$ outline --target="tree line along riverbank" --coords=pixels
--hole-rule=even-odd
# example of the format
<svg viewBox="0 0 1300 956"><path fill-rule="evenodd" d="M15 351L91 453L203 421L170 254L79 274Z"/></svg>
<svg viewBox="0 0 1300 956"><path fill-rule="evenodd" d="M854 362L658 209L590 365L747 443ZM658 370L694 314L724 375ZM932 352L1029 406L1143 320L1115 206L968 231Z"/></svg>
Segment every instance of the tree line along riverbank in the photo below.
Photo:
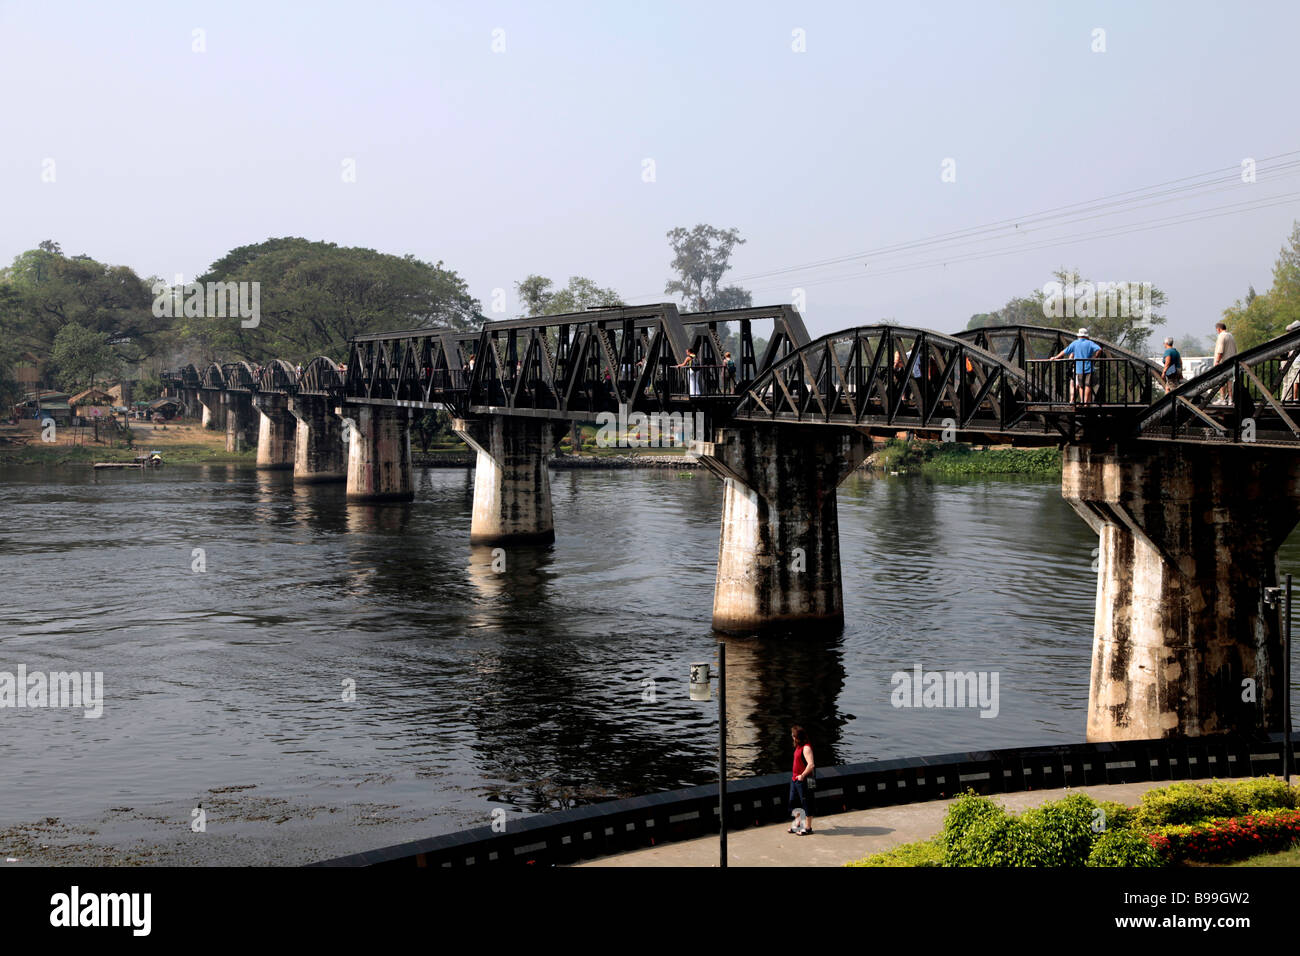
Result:
<svg viewBox="0 0 1300 956"><path fill-rule="evenodd" d="M204 430L196 423L175 423L163 428L134 425L130 442L99 443L64 432L56 443L44 442L35 428L5 430L0 436L0 465L84 465L99 461L125 461L157 449L167 464L252 464L257 456L254 446L228 453L223 433ZM864 471L884 475L922 473L960 477L967 476L1025 475L1051 478L1060 474L1061 461L1058 449L978 448L965 444L894 438L877 445L862 467ZM571 454L568 437L561 441L551 464L558 469L608 469L641 468L696 470L704 467L684 448L635 449L598 447L585 428L580 454ZM413 449L413 464L419 467L464 467L474 465L475 452L450 434Z"/></svg>

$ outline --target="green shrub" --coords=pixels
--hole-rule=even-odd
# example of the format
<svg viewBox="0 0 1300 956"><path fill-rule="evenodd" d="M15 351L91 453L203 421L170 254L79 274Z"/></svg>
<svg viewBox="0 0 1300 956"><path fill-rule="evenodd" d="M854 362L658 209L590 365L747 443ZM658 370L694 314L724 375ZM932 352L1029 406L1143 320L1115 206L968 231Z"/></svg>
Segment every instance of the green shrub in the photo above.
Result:
<svg viewBox="0 0 1300 956"><path fill-rule="evenodd" d="M904 844L885 851L867 856L860 860L845 864L851 867L938 867L943 865L944 850L937 838L926 841Z"/></svg>
<svg viewBox="0 0 1300 956"><path fill-rule="evenodd" d="M1095 833L1092 829L1098 805L1091 797L1081 793L1075 793L1036 809L1026 810L1019 819L1027 827L1033 851L1033 862L1028 865L1059 867L1084 866L1088 858Z"/></svg>
<svg viewBox="0 0 1300 956"><path fill-rule="evenodd" d="M891 437L876 453L876 467L885 472L917 468L934 456L936 449L935 443L920 441L907 441Z"/></svg>
<svg viewBox="0 0 1300 956"><path fill-rule="evenodd" d="M1000 814L979 816L966 826L957 840L947 849L943 865L955 867L973 866L980 867L1015 867L1035 865L1039 855L1030 826L1020 819L999 808Z"/></svg>
<svg viewBox="0 0 1300 956"><path fill-rule="evenodd" d="M1121 828L1114 828L1098 835L1087 858L1085 865L1089 867L1156 867L1163 865L1163 861L1159 853L1144 834L1136 830Z"/></svg>
<svg viewBox="0 0 1300 956"><path fill-rule="evenodd" d="M1296 791L1276 778L1203 784L1177 783L1146 793L1136 808L1113 802L1098 802L1078 792L1015 816L991 799L969 790L957 797L948 808L942 832L929 842L906 844L848 865L858 866L948 866L959 867L1034 866L1151 867L1184 860L1215 862L1239 858L1245 853L1284 848L1300 838L1300 813Z"/></svg>
<svg viewBox="0 0 1300 956"><path fill-rule="evenodd" d="M1132 829L1135 825L1137 807L1132 807L1113 801L1102 801L1097 804L1103 815L1102 832L1120 829Z"/></svg>
<svg viewBox="0 0 1300 956"><path fill-rule="evenodd" d="M1298 805L1297 790L1281 778L1270 776L1264 778L1233 781L1230 785L1242 806L1242 810L1246 812L1280 809L1294 809Z"/></svg>
<svg viewBox="0 0 1300 956"><path fill-rule="evenodd" d="M1153 830L1163 826L1179 824L1191 824L1217 817L1231 817L1239 811L1239 804L1229 788L1215 780L1212 784L1177 783L1170 786L1151 790L1143 794L1135 819L1138 828Z"/></svg>
<svg viewBox="0 0 1300 956"><path fill-rule="evenodd" d="M1161 827L1180 824L1195 824L1218 818L1227 818L1259 810L1294 808L1297 804L1295 791L1278 778L1271 777L1255 780L1224 781L1216 780L1208 784L1179 783L1147 792L1142 798L1135 820L1138 827L1153 831Z"/></svg>
<svg viewBox="0 0 1300 956"><path fill-rule="evenodd" d="M957 796L950 805L945 816L944 826L938 838L941 846L947 851L961 840L968 828L976 821L986 818L994 818L1008 815L1004 808L989 798L978 794L973 789L969 789Z"/></svg>

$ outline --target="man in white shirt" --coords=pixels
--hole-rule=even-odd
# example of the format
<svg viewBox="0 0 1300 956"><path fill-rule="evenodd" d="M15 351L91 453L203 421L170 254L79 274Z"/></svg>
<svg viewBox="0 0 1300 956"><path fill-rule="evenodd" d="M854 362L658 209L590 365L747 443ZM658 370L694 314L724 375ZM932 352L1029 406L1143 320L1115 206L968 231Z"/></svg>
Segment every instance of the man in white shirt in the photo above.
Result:
<svg viewBox="0 0 1300 956"><path fill-rule="evenodd" d="M1234 336L1228 331L1225 323L1221 321L1215 325L1217 335L1215 347L1214 362L1215 367L1237 355L1237 349ZM1226 404L1232 404L1232 383L1231 381L1221 390L1220 395Z"/></svg>

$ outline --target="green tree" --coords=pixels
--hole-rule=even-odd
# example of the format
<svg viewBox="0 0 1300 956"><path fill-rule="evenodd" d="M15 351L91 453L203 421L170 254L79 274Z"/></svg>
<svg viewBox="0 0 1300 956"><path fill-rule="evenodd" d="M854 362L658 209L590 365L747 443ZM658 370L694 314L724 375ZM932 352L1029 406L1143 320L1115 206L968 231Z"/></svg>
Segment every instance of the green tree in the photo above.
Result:
<svg viewBox="0 0 1300 956"><path fill-rule="evenodd" d="M206 337L212 351L257 362L278 358L301 362L319 354L343 356L350 338L371 331L425 328L474 329L483 322L479 300L472 298L462 277L438 263L423 262L411 255L400 256L288 236L230 250L195 281L201 284L212 282L258 283L260 311L258 325L246 327L237 317L187 316L181 325L187 338Z"/></svg>
<svg viewBox="0 0 1300 956"><path fill-rule="evenodd" d="M7 412L9 406L19 398L20 390L16 381L14 369L19 355L19 350L9 332L20 298L19 294L8 284L0 283L0 410Z"/></svg>
<svg viewBox="0 0 1300 956"><path fill-rule="evenodd" d="M582 311L587 309L619 307L625 305L616 291L599 287L592 281L583 277L571 277L567 286L555 293L549 304L549 314L556 314Z"/></svg>
<svg viewBox="0 0 1300 956"><path fill-rule="evenodd" d="M1283 312L1277 308L1271 291L1241 300L1236 300L1233 305L1223 310L1223 320L1233 335L1239 350L1245 350L1282 334L1288 321ZM1205 354L1214 354L1212 349Z"/></svg>
<svg viewBox="0 0 1300 956"><path fill-rule="evenodd" d="M62 327L57 334L53 345L52 358L58 369L59 379L63 387L72 389L82 385L93 388L96 380L112 372L118 367L119 361L107 334L89 329L73 321Z"/></svg>
<svg viewBox="0 0 1300 956"><path fill-rule="evenodd" d="M413 416L411 421L421 452L427 454L430 445L434 439L443 440L454 439L455 435L451 430L451 417L448 413L434 410L429 410Z"/></svg>
<svg viewBox="0 0 1300 956"><path fill-rule="evenodd" d="M1289 322L1300 317L1300 256L1300 221L1295 221L1286 245L1282 247L1275 265L1273 275L1273 286L1268 293L1276 300L1279 309L1284 312Z"/></svg>
<svg viewBox="0 0 1300 956"><path fill-rule="evenodd" d="M1287 325L1300 319L1300 221L1296 221L1286 243L1282 248L1274 265L1272 287L1264 293L1256 294L1252 285L1249 289L1246 298L1237 300L1223 312L1223 319L1234 336L1239 349L1245 350L1284 333Z"/></svg>
<svg viewBox="0 0 1300 956"><path fill-rule="evenodd" d="M552 280L537 274L531 274L521 281L515 284L522 308L521 318L526 317L538 316L546 314L547 306L554 293L549 291L553 285Z"/></svg>
<svg viewBox="0 0 1300 956"><path fill-rule="evenodd" d="M718 287L722 277L730 267L730 258L735 246L746 242L735 228L721 230L707 224L700 224L689 230L679 226L667 233L673 253L671 267L678 277L666 283L665 293L679 296L685 311L707 311L748 307L753 304L750 292L736 286Z"/></svg>
<svg viewBox="0 0 1300 956"><path fill-rule="evenodd" d="M1183 357L1213 355L1213 342L1208 342L1205 336L1185 335L1175 341L1175 346Z"/></svg>
<svg viewBox="0 0 1300 956"><path fill-rule="evenodd" d="M65 256L57 242L45 240L36 248L17 255L10 266L0 271L0 288L5 290L0 308L0 333L11 346L40 355L49 355L59 330L73 323L105 335L118 348L122 359L135 362L153 355L171 322L153 315L151 281L139 277L130 267L105 265L85 255Z"/></svg>
<svg viewBox="0 0 1300 956"><path fill-rule="evenodd" d="M617 292L611 288L601 288L593 280L580 276L572 276L565 287L551 292L554 284L550 279L533 273L515 284L523 311L520 317L551 315L583 311L589 309L619 307L625 304Z"/></svg>
<svg viewBox="0 0 1300 956"><path fill-rule="evenodd" d="M1022 297L1014 297L1001 309L994 312L974 314L966 325L967 330L996 326L1022 325L1041 326L1045 324L1043 313L1043 295L1040 290L1036 296Z"/></svg>
<svg viewBox="0 0 1300 956"><path fill-rule="evenodd" d="M999 313L993 312L989 313L978 313L971 316L966 326L966 330L973 330L993 325L1004 324L999 321Z"/></svg>
<svg viewBox="0 0 1300 956"><path fill-rule="evenodd" d="M1053 273L1053 282L1025 296L1014 297L998 312L976 314L967 324L968 329L1000 325L1029 325L1073 331L1086 326L1093 338L1108 341L1126 350L1140 354L1146 347L1153 326L1164 324L1167 318L1158 311L1166 303L1166 293L1151 285L1147 299L1139 286L1131 286L1122 294L1116 293L1113 299L1101 285L1083 278L1077 270L1062 267ZM1070 300L1070 309L1065 308L1066 299Z"/></svg>

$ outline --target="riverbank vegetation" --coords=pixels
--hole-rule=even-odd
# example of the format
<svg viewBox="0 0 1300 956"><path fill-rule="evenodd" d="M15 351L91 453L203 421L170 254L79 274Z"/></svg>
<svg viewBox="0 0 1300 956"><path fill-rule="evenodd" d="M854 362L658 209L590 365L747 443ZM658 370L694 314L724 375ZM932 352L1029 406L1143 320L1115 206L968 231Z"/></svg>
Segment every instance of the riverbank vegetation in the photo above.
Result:
<svg viewBox="0 0 1300 956"><path fill-rule="evenodd" d="M869 467L883 474L918 472L957 477L991 475L1028 475L1048 477L1059 475L1061 470L1061 452L1055 448L994 448L976 449L964 443L890 439L869 459Z"/></svg>
<svg viewBox="0 0 1300 956"><path fill-rule="evenodd" d="M846 865L866 867L896 866L1149 867L1224 863L1291 849L1300 841L1300 818L1296 790L1279 778L1271 777L1203 784L1183 782L1145 792L1137 807L1096 800L1080 792L1015 815L993 800L968 790L950 804L941 833L929 840L902 845Z"/></svg>
<svg viewBox="0 0 1300 956"><path fill-rule="evenodd" d="M35 421L22 421L17 426L0 424L0 465L78 465L99 462L128 461L157 450L165 463L216 463L249 464L255 462L256 448L251 446L239 452L226 452L224 432L205 429L197 422L174 421L164 424L134 422L127 426L115 425L110 431L103 422L97 430L90 427L48 428Z"/></svg>
<svg viewBox="0 0 1300 956"><path fill-rule="evenodd" d="M0 465L18 464L23 465L88 465L99 462L131 461L153 449L137 445L134 449L121 447L113 448L59 445L38 443L0 451ZM253 464L256 459L256 448L251 448L241 452L226 452L223 445L201 444L176 444L157 447L165 464Z"/></svg>

